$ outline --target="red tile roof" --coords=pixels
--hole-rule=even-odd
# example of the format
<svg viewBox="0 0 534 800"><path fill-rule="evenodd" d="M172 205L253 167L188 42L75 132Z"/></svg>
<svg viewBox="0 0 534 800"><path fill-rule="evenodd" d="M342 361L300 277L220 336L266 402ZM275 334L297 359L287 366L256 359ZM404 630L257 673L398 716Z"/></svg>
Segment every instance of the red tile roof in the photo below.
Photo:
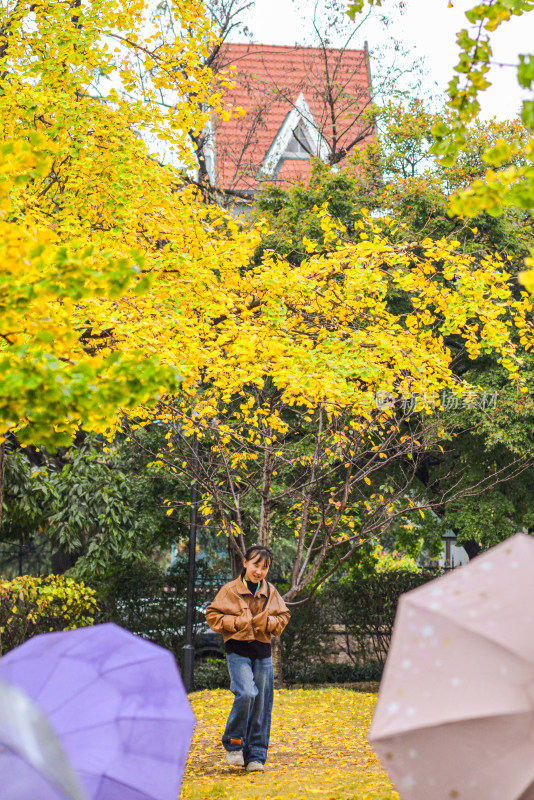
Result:
<svg viewBox="0 0 534 800"><path fill-rule="evenodd" d="M236 71L231 73L236 80L236 87L227 93L227 102L235 107L240 106L246 110L246 115L226 122L219 121L215 129L216 181L221 188L247 192L258 190L262 180L258 173L271 146L288 115L302 93L312 113L317 128L330 147L334 144L336 151L350 150L360 135L371 136L368 124L358 116L370 103L370 83L366 52L362 50L344 50L245 44L225 44L222 61L224 66L235 65ZM305 181L309 174L309 159L285 159L274 181L279 182Z"/></svg>

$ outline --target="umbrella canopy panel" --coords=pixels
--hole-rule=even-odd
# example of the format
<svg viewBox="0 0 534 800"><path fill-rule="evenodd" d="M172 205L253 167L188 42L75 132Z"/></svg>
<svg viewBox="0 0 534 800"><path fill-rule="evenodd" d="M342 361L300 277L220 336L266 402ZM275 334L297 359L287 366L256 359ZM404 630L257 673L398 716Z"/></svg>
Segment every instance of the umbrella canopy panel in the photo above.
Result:
<svg viewBox="0 0 534 800"><path fill-rule="evenodd" d="M9 800L26 800L29 796L41 800L84 800L84 795L54 732L42 713L25 693L17 687L0 682L0 796Z"/></svg>
<svg viewBox="0 0 534 800"><path fill-rule="evenodd" d="M517 800L534 800L531 787L534 780L534 628L530 613L534 597L534 539L520 533L472 562L404 595L400 600L390 649L369 738L404 799L421 800L460 798L464 800Z"/></svg>
<svg viewBox="0 0 534 800"><path fill-rule="evenodd" d="M46 777L28 763L18 754L0 744L0 797L4 800L29 800L29 798L38 798L38 800L67 800L68 797L58 785L53 783Z"/></svg>
<svg viewBox="0 0 534 800"><path fill-rule="evenodd" d="M88 796L94 800L177 800L194 723L194 718L173 657L171 653L112 624L105 625L37 636L4 657L0 663L0 678L24 688L47 717L78 775Z"/></svg>

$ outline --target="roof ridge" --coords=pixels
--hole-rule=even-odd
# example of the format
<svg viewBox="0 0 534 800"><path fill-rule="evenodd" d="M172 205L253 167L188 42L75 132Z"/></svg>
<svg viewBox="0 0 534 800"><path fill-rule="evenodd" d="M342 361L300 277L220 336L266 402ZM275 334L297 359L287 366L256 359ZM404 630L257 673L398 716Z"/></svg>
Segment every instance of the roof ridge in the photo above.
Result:
<svg viewBox="0 0 534 800"><path fill-rule="evenodd" d="M222 44L222 46L240 47L269 48L273 48L289 50L314 50L321 51L324 49L320 46L314 45L302 45L296 43L292 45L283 45L267 43L247 42L232 42L225 40ZM325 50L332 52L342 52L344 51L352 53L359 52L366 53L365 47L329 47Z"/></svg>

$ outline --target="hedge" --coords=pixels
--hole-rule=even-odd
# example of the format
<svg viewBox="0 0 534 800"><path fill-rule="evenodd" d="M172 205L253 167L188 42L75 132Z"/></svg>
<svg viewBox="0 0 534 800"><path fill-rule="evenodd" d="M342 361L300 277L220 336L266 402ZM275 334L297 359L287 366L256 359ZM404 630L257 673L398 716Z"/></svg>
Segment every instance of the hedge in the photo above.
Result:
<svg viewBox="0 0 534 800"><path fill-rule="evenodd" d="M45 577L22 576L9 580L0 579L0 654L4 654L33 636L40 633L70 629L92 625L98 610L94 591L83 584L65 576L50 575Z"/></svg>

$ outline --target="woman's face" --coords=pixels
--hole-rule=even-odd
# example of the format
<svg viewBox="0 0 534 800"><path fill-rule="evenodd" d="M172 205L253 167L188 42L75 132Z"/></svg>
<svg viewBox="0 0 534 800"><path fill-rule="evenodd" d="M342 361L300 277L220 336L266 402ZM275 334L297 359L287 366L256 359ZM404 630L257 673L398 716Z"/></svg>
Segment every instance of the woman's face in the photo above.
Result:
<svg viewBox="0 0 534 800"><path fill-rule="evenodd" d="M269 570L270 565L268 561L263 561L262 557L258 554L249 560L244 559L243 564L245 571L245 580L258 583L265 578Z"/></svg>

